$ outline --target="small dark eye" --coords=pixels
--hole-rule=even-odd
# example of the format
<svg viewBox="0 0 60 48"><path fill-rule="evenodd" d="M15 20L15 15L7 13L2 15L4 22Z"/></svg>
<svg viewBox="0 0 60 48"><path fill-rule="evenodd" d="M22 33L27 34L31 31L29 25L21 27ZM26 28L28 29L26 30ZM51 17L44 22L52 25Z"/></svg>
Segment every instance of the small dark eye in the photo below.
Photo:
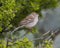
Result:
<svg viewBox="0 0 60 48"><path fill-rule="evenodd" d="M2 5L2 3L0 3L0 8Z"/></svg>

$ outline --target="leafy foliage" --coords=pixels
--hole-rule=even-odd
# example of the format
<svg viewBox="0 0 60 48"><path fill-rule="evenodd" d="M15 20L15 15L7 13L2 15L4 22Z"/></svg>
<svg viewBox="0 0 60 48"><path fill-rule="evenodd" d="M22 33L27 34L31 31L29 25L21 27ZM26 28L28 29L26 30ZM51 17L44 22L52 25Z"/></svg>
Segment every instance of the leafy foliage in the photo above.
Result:
<svg viewBox="0 0 60 48"><path fill-rule="evenodd" d="M53 45L53 41L51 40L52 41L46 40L45 40L43 45L42 43L43 48L53 48L52 43Z"/></svg>
<svg viewBox="0 0 60 48"><path fill-rule="evenodd" d="M14 12L15 4L15 0L10 1L12 0L0 0L0 3L2 3L2 6L0 8L0 31L3 31L1 30L9 26L10 25L10 21L15 17L15 13L12 12Z"/></svg>
<svg viewBox="0 0 60 48"><path fill-rule="evenodd" d="M24 38L22 39L20 40L22 41L17 40L17 41L14 42L16 43L10 42L8 42L8 47L6 41L7 40L0 40L0 48L7 48L5 47L12 48L33 48L34 46L32 42L31 41L30 42L28 38Z"/></svg>

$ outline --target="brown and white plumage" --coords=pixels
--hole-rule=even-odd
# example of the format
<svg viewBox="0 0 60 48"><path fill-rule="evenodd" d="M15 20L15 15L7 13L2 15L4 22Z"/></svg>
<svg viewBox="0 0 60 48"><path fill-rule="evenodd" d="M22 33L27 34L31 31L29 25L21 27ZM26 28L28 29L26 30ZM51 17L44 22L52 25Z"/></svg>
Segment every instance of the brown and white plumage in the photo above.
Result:
<svg viewBox="0 0 60 48"><path fill-rule="evenodd" d="M23 25L28 28L34 27L37 23L38 21L38 17L39 15L37 13L33 12L30 14L20 22L20 25Z"/></svg>

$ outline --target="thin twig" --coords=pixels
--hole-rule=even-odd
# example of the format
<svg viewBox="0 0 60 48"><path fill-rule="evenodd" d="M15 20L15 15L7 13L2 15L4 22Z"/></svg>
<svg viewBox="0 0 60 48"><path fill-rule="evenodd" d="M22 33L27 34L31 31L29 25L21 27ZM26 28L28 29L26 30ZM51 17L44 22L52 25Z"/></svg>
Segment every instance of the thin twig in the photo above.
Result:
<svg viewBox="0 0 60 48"><path fill-rule="evenodd" d="M32 41L39 40L40 39L44 39L44 36L50 33L50 29L48 32L44 33L41 37L33 39Z"/></svg>
<svg viewBox="0 0 60 48"><path fill-rule="evenodd" d="M51 31L50 29L49 31L43 34L42 36L44 36L50 33Z"/></svg>
<svg viewBox="0 0 60 48"><path fill-rule="evenodd" d="M20 26L16 28L12 31L11 30L11 34L12 34L19 29L25 26L23 25L24 26Z"/></svg>
<svg viewBox="0 0 60 48"><path fill-rule="evenodd" d="M6 48L8 48L8 43L9 43L7 38L6 44Z"/></svg>
<svg viewBox="0 0 60 48"><path fill-rule="evenodd" d="M44 39L44 36L50 33L50 31L47 32L40 37L38 38L36 38L30 41L35 41L40 39ZM17 40L21 41L22 37L21 40L19 37ZM25 33L24 36L26 35ZM15 42L14 43L15 45Z"/></svg>
<svg viewBox="0 0 60 48"><path fill-rule="evenodd" d="M6 48L8 48L8 36L7 34L5 38L6 42Z"/></svg>
<svg viewBox="0 0 60 48"><path fill-rule="evenodd" d="M49 40L51 38L54 33L49 30L49 31L42 35L41 37L33 39L34 40L29 40L31 41L35 41L41 39L42 41L45 37L44 36L50 33L51 33L51 35L46 38L45 40ZM23 40L18 38L17 40L22 41L20 40ZM15 45L16 43L16 39L14 43ZM53 33L53 34L52 34L52 33Z"/></svg>
<svg viewBox="0 0 60 48"><path fill-rule="evenodd" d="M11 36L12 38L13 33L19 29L24 27L24 25L22 26L20 26L16 28L12 31L9 31L9 33Z"/></svg>

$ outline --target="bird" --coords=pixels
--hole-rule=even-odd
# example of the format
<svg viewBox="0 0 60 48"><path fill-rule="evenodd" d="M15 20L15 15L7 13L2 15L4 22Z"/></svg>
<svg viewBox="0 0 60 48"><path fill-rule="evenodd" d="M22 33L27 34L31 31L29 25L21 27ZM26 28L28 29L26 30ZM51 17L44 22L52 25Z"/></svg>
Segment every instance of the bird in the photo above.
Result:
<svg viewBox="0 0 60 48"><path fill-rule="evenodd" d="M27 29L28 29L26 33L22 36L21 37L21 38L25 36L30 32L32 32L32 28L38 23L39 14L35 12L34 12L30 13L30 14L26 16L27 17L21 20L23 21L20 21L19 26L22 26L26 28Z"/></svg>
<svg viewBox="0 0 60 48"><path fill-rule="evenodd" d="M24 27L28 29L30 32L31 30L38 22L38 18L39 14L35 12L32 12L32 13L26 16L26 18L25 18L21 21L19 22L18 27L14 29L11 33L11 35L16 31L21 28ZM27 32L21 37L23 37L27 34L29 33Z"/></svg>
<svg viewBox="0 0 60 48"><path fill-rule="evenodd" d="M39 14L35 12L32 12L32 13L26 16L27 17L23 19L19 24L20 26L24 26L26 28L33 28L38 22L38 18Z"/></svg>

